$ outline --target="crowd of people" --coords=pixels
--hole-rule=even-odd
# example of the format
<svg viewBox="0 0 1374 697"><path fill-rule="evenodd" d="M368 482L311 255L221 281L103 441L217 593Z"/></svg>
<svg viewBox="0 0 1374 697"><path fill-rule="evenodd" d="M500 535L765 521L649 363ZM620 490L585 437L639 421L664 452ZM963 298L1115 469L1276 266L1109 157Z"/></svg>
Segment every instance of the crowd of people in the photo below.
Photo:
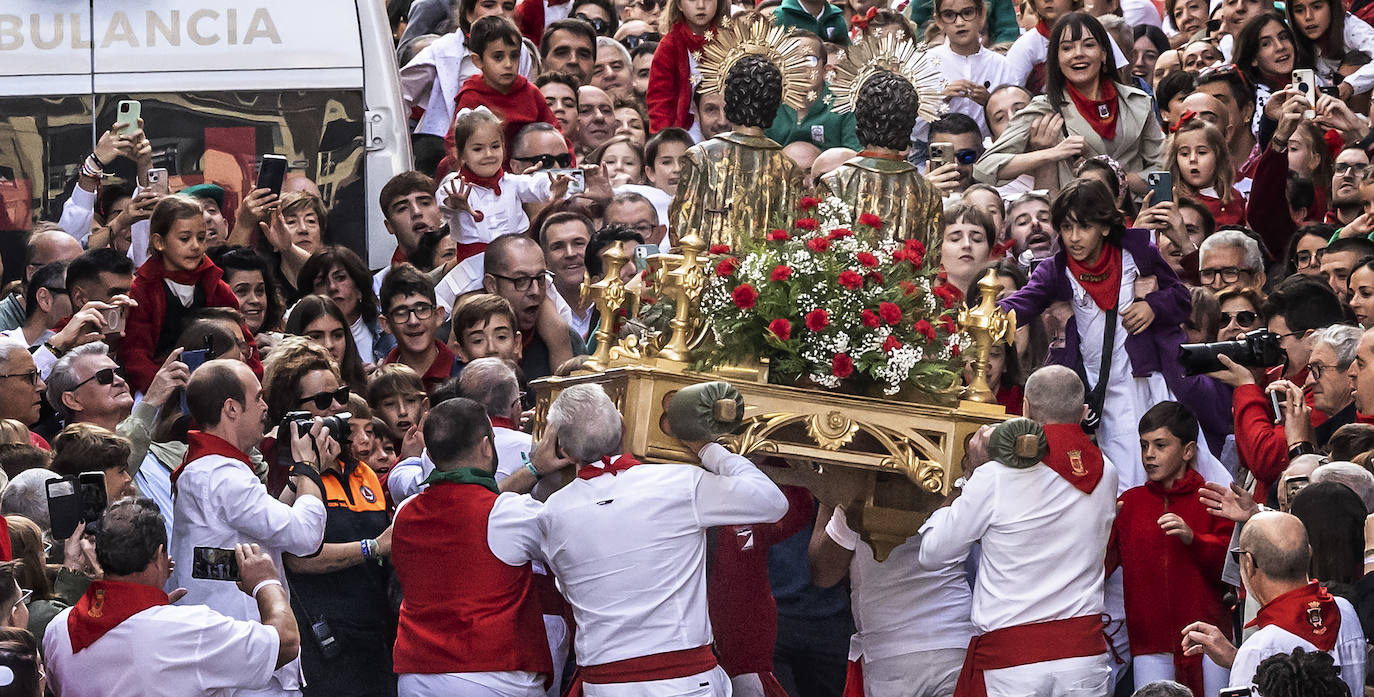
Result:
<svg viewBox="0 0 1374 697"><path fill-rule="evenodd" d="M117 124L101 133L56 221L33 222L19 279L0 300L0 559L0 695L76 697L139 695L904 697L1002 695L1215 697L1229 686L1267 697L1362 695L1374 625L1374 133L1374 3L1321 0L1025 0L766 0L751 8L715 0L390 0L403 100L413 128L413 168L390 177L377 202L397 251L385 269L331 238L325 199L305 175L238 196L213 182L163 194L149 180L158 123ZM800 191L845 195L829 175L849 162L894 160L920 173L911 188L943 208L927 231L944 295L975 298L989 268L1019 325L1012 346L992 348L987 382L1014 422L975 434L946 503L881 563L863 538L858 510L818 502L808 490L774 485L753 463L712 442L683 442L701 466L641 464L623 441L626 415L595 385L568 387L549 406L536 441L530 381L579 369L603 319L582 287L612 273L632 282L640 259L677 245L683 180L704 145L741 137L800 174ZM757 9L792 31L805 53L807 98L764 119L701 85L700 56L729 17ZM836 108L829 85L849 46L891 37L920 46L941 76L936 113L880 147L861 137L868 114ZM96 486L72 531L61 485ZM1185 366L1183 345L1219 343L1216 359ZM133 182L106 174L121 157L137 165ZM606 269L601 252L614 246L631 262ZM994 456L1007 438L1039 446Z"/></svg>

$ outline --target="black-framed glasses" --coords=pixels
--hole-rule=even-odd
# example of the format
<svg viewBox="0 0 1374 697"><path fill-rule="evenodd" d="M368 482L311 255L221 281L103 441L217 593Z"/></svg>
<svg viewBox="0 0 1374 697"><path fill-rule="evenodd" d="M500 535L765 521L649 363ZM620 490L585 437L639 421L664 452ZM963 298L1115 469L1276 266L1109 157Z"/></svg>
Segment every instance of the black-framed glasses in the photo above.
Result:
<svg viewBox="0 0 1374 697"><path fill-rule="evenodd" d="M663 36L657 32L646 32L638 35L630 35L623 37L620 41L625 48L632 51L640 45L649 42L660 42Z"/></svg>
<svg viewBox="0 0 1374 697"><path fill-rule="evenodd" d="M314 407L318 410L325 410L335 403L342 405L347 405L350 397L350 387L345 385L333 391L326 391L300 398L297 404L304 404L308 402L313 402Z"/></svg>
<svg viewBox="0 0 1374 697"><path fill-rule="evenodd" d="M423 321L430 319L435 309L435 305L425 302L421 302L411 306L401 306L391 309L387 314L388 319L394 324L401 324L407 322L412 315L416 320Z"/></svg>
<svg viewBox="0 0 1374 697"><path fill-rule="evenodd" d="M1237 546L1228 550L1232 559L1236 564L1240 564L1240 559L1242 555L1248 555L1253 553L1248 550L1243 550Z"/></svg>
<svg viewBox="0 0 1374 697"><path fill-rule="evenodd" d="M1235 313L1221 312L1220 317L1222 327L1230 324L1233 319L1239 326L1248 328L1254 324L1258 318L1258 313L1251 311L1240 311Z"/></svg>
<svg viewBox="0 0 1374 697"><path fill-rule="evenodd" d="M517 292L521 292L529 290L532 284L536 282L542 287L548 283L552 276L550 272L546 271L539 274L531 276L524 276L514 277L497 274L490 274L495 278L509 282Z"/></svg>
<svg viewBox="0 0 1374 697"><path fill-rule="evenodd" d="M961 149L954 152L956 162L961 165L970 165L977 161L979 154L975 149Z"/></svg>
<svg viewBox="0 0 1374 697"><path fill-rule="evenodd" d="M968 7L956 12L948 9L938 12L939 19L944 23L951 24L958 20L962 20L966 22L972 22L979 16L980 7Z"/></svg>
<svg viewBox="0 0 1374 697"><path fill-rule="evenodd" d="M1309 362L1308 367L1313 378L1318 380L1322 379L1323 372L1327 370L1340 371L1339 366L1333 365L1329 365L1313 362Z"/></svg>
<svg viewBox="0 0 1374 697"><path fill-rule="evenodd" d="M1338 162L1333 165L1333 171L1335 175L1340 176L1350 173L1353 176L1357 177L1365 172L1370 165L1366 163L1344 163Z"/></svg>
<svg viewBox="0 0 1374 697"><path fill-rule="evenodd" d="M1253 271L1236 267L1224 267L1212 269L1201 269L1199 272L1200 279L1203 284L1212 284L1218 276L1226 283L1233 283L1238 282L1243 274L1247 276L1253 274Z"/></svg>
<svg viewBox="0 0 1374 697"><path fill-rule="evenodd" d="M34 369L26 372L11 374L6 374L0 375L0 379L17 378L25 378L31 385L35 385L39 384L39 379L40 375L38 369Z"/></svg>
<svg viewBox="0 0 1374 697"><path fill-rule="evenodd" d="M512 155L512 160L531 163L538 163L539 169L568 168L572 165L572 157L570 153L565 152L558 154L542 154L525 157L516 156Z"/></svg>
<svg viewBox="0 0 1374 697"><path fill-rule="evenodd" d="M1324 249L1320 249L1315 251L1304 250L1297 252L1295 256L1296 268L1300 270L1319 266L1324 255Z"/></svg>
<svg viewBox="0 0 1374 697"><path fill-rule="evenodd" d="M590 17L584 13L577 13L572 17L586 22L590 24L598 35L604 35L608 32L610 27L609 22L603 19Z"/></svg>
<svg viewBox="0 0 1374 697"><path fill-rule="evenodd" d="M114 368L104 368L99 370L91 376L75 385L72 389L73 392L88 383L93 381L102 386L108 386L113 384L116 374Z"/></svg>

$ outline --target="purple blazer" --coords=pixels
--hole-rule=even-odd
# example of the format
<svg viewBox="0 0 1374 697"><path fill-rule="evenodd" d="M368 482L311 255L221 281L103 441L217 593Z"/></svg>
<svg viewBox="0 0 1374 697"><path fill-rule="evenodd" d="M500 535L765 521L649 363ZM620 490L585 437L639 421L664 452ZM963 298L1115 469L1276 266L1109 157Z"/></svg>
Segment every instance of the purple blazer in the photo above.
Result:
<svg viewBox="0 0 1374 697"><path fill-rule="evenodd" d="M1126 334L1125 345L1135 377L1144 377L1156 372L1161 372L1174 395L1195 412L1204 430L1211 436L1230 434L1234 427L1231 411L1231 389L1223 383L1204 376L1185 377L1178 361L1179 347L1186 339L1180 325L1188 320L1191 312L1191 294L1151 241L1149 231L1132 228L1125 231L1120 241L1121 248L1131 254L1142 276L1155 276L1159 287L1144 298L1156 315L1150 326L1141 334ZM1061 249L1052 260L1037 266L1027 285L998 303L1002 309L1016 311L1018 327L1038 318L1051 303L1072 300L1071 284L1067 273L1067 252ZM1050 350L1045 364L1063 365L1083 374L1083 361L1080 351L1080 338L1074 318L1069 318L1065 333L1065 346Z"/></svg>

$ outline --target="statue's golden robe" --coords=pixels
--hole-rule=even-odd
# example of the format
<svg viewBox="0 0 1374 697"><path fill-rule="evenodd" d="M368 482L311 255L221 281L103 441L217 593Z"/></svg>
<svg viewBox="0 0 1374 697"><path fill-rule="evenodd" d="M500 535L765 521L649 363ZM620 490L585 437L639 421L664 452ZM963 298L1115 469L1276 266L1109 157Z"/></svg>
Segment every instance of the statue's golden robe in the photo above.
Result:
<svg viewBox="0 0 1374 697"><path fill-rule="evenodd" d="M698 144L687 150L669 217L677 239L693 230L709 244L726 244L737 249L747 240L761 237L768 230L791 216L802 190L802 172L775 141L768 138L728 132Z"/></svg>
<svg viewBox="0 0 1374 697"><path fill-rule="evenodd" d="M855 217L867 213L879 216L884 222L877 239L919 239L926 247L927 267L938 265L941 247L940 220L943 210L942 198L936 188L923 177L914 166L903 160L859 156L849 160L834 170L822 176L817 185L817 197L822 199L833 195L851 206ZM857 226L856 232L868 229Z"/></svg>

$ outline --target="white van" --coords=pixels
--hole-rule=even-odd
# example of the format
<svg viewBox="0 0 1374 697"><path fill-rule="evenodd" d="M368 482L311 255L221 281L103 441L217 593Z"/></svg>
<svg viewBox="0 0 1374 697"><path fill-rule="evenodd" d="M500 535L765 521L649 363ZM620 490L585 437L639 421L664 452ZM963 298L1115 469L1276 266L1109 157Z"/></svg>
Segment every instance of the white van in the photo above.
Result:
<svg viewBox="0 0 1374 697"><path fill-rule="evenodd" d="M393 174L410 169L411 157L406 117L401 101L391 32L382 0L16 0L4 0L0 10L0 231L25 229L34 217L56 221L80 165L100 132L112 125L118 100L137 99L154 151L155 166L168 169L173 190L209 180L226 188L225 213L233 213L243 192L252 188L261 154L286 155L291 169L316 182L330 211L327 238L355 249L374 269L388 265L394 246L377 203L381 188ZM115 173L132 176L132 164L122 161ZM16 235L0 235L12 252Z"/></svg>

